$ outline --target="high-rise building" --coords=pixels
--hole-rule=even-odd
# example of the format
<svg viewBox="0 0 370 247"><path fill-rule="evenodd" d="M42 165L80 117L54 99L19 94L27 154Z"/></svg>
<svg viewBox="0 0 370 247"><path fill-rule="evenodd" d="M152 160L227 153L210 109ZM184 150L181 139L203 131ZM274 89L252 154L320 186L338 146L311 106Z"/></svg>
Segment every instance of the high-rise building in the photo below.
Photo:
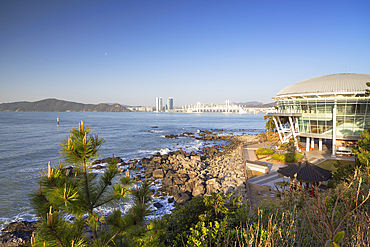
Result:
<svg viewBox="0 0 370 247"><path fill-rule="evenodd" d="M163 107L162 106L162 97L156 97L156 112L161 112Z"/></svg>
<svg viewBox="0 0 370 247"><path fill-rule="evenodd" d="M173 110L174 109L173 104L173 98L172 97L168 97L167 102L168 110Z"/></svg>

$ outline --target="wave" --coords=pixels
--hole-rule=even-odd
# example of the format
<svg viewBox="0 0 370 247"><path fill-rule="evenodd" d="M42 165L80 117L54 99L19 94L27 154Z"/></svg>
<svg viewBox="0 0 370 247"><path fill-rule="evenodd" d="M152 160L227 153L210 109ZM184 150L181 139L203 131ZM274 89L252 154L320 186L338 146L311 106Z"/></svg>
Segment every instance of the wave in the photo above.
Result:
<svg viewBox="0 0 370 247"><path fill-rule="evenodd" d="M7 225L13 222L23 221L32 222L36 222L38 219L35 214L32 214L28 212L22 212L17 215L10 218L2 217L0 217L0 223L1 221L0 228L0 229L4 229ZM1 236L1 231L0 234Z"/></svg>

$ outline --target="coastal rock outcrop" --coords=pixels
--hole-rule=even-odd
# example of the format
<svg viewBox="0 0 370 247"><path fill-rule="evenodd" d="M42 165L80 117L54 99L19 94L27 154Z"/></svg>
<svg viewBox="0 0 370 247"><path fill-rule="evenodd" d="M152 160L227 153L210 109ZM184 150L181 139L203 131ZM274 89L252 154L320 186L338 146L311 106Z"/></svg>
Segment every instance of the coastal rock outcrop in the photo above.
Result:
<svg viewBox="0 0 370 247"><path fill-rule="evenodd" d="M255 135L229 136L223 136L217 135L222 132L219 130L213 130L213 132L209 131L199 131L197 139L217 141L221 140L225 140L229 142L228 144L207 146L202 149L197 153L193 152L189 154L182 150L180 150L163 155L157 154L149 158L145 158L140 161L145 170L145 174L147 178L162 179L162 188L160 189L161 195L169 195L173 196L176 203L184 204L193 197L198 196L221 192L224 193L232 193L239 196L245 196L245 184L243 160L240 147L244 143L250 143L259 141L259 137ZM192 133L184 133L177 136L192 136Z"/></svg>
<svg viewBox="0 0 370 247"><path fill-rule="evenodd" d="M21 222L15 222L11 223L5 227L2 231L2 235L0 237L0 247L7 247L24 246L28 246L29 241L32 235L32 232L36 229L35 222L19 221Z"/></svg>

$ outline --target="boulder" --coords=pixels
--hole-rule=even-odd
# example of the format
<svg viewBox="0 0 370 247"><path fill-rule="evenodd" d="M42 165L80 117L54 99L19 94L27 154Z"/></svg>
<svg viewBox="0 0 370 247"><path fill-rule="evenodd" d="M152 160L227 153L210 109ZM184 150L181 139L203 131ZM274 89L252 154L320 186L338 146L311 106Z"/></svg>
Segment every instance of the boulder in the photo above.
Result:
<svg viewBox="0 0 370 247"><path fill-rule="evenodd" d="M129 169L130 169L134 170L136 167L135 163L129 163L128 166L129 164Z"/></svg>
<svg viewBox="0 0 370 247"><path fill-rule="evenodd" d="M187 175L188 175L190 179L196 177L197 175L197 173L193 171L194 172L188 172Z"/></svg>
<svg viewBox="0 0 370 247"><path fill-rule="evenodd" d="M207 184L206 186L206 190L207 194L209 194L213 192L216 193L220 192L221 188L221 184L217 182L212 184Z"/></svg>
<svg viewBox="0 0 370 247"><path fill-rule="evenodd" d="M157 202L153 204L157 209L161 208L164 206L159 202Z"/></svg>
<svg viewBox="0 0 370 247"><path fill-rule="evenodd" d="M194 187L199 184L201 183L201 179L200 181L198 177L196 177L191 179L185 183L186 190L191 191L193 191Z"/></svg>
<svg viewBox="0 0 370 247"><path fill-rule="evenodd" d="M205 189L203 185L199 184L195 186L192 192L192 195L195 197L196 196L205 194Z"/></svg>
<svg viewBox="0 0 370 247"><path fill-rule="evenodd" d="M176 203L184 205L182 204L185 204L189 199L190 201L190 197L187 193L183 192L180 192L182 193L177 193L174 197L174 199Z"/></svg>
<svg viewBox="0 0 370 247"><path fill-rule="evenodd" d="M3 232L1 236L0 237L0 246L14 247L17 246L27 246L32 235L32 233L35 229L36 227L35 222L19 221L21 222L15 222L11 223L5 227L2 231Z"/></svg>
<svg viewBox="0 0 370 247"><path fill-rule="evenodd" d="M218 182L218 179L217 178L213 178L206 181L207 186L209 184L214 184Z"/></svg>
<svg viewBox="0 0 370 247"><path fill-rule="evenodd" d="M170 186L167 187L167 192L171 195L175 195L180 192L180 188L178 186L174 185Z"/></svg>
<svg viewBox="0 0 370 247"><path fill-rule="evenodd" d="M169 170L166 174L166 178L172 178L173 177L175 173L171 170Z"/></svg>
<svg viewBox="0 0 370 247"><path fill-rule="evenodd" d="M73 167L71 166L67 167L65 169L65 175L69 177L70 176L74 175Z"/></svg>
<svg viewBox="0 0 370 247"><path fill-rule="evenodd" d="M152 175L154 179L155 178L162 178L164 177L164 173L163 169L157 169L155 170L154 170Z"/></svg>
<svg viewBox="0 0 370 247"><path fill-rule="evenodd" d="M166 177L166 178L162 180L162 185L165 186L169 186L173 185L173 183L172 178L168 177Z"/></svg>
<svg viewBox="0 0 370 247"><path fill-rule="evenodd" d="M191 160L196 161L201 161L201 157L199 156L191 156Z"/></svg>
<svg viewBox="0 0 370 247"><path fill-rule="evenodd" d="M183 182L179 177L174 177L173 179L173 183L176 185L183 185L184 184L184 180Z"/></svg>

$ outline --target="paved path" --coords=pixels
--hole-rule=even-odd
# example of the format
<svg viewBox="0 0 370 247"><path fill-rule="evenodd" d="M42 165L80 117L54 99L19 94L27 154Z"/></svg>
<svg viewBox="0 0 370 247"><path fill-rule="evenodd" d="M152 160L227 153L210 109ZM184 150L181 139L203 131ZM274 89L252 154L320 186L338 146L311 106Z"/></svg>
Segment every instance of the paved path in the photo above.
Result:
<svg viewBox="0 0 370 247"><path fill-rule="evenodd" d="M273 189L275 189L275 183L277 182L284 181L288 181L288 179L280 176L278 175L277 171L280 167L284 167L286 165L282 165L274 163L266 162L262 162L266 164L267 164L269 169L269 173L264 175L253 178L248 180L249 183L251 183L259 185L265 185L269 186ZM257 158L254 151L258 148L265 148L263 147L269 148L271 147L271 143L258 143L260 144L256 144L245 146L244 147L244 156L245 160L255 161L258 159Z"/></svg>
<svg viewBox="0 0 370 247"><path fill-rule="evenodd" d="M266 185L271 187L271 189L275 189L275 183L283 181L289 181L289 178L284 177L279 175L277 172L277 171L280 167L284 167L286 165L282 165L274 163L269 163L263 162L269 165L269 173L264 175L249 179L248 178L248 183L252 183L258 185Z"/></svg>
<svg viewBox="0 0 370 247"><path fill-rule="evenodd" d="M243 149L244 151L244 156L245 160L256 161L257 159L256 155L255 154L254 150L249 150L244 147Z"/></svg>
<svg viewBox="0 0 370 247"><path fill-rule="evenodd" d="M275 163L263 162L268 165L269 169L269 173L264 175L253 178L248 180L248 182L258 185L266 185L271 187L271 189L275 189L275 183L278 182L285 181L289 182L291 180L287 177L285 177L278 175L277 171L280 167L284 167L285 165ZM315 150L307 152L304 149L302 153L305 154L307 159L310 163L317 164L327 159L350 160L354 160L354 157L345 157L339 156L332 158L330 150L326 150L322 151ZM260 143L258 144L249 145L243 147L245 160L256 161L257 158L254 152L257 148L266 147L270 148L272 143Z"/></svg>

